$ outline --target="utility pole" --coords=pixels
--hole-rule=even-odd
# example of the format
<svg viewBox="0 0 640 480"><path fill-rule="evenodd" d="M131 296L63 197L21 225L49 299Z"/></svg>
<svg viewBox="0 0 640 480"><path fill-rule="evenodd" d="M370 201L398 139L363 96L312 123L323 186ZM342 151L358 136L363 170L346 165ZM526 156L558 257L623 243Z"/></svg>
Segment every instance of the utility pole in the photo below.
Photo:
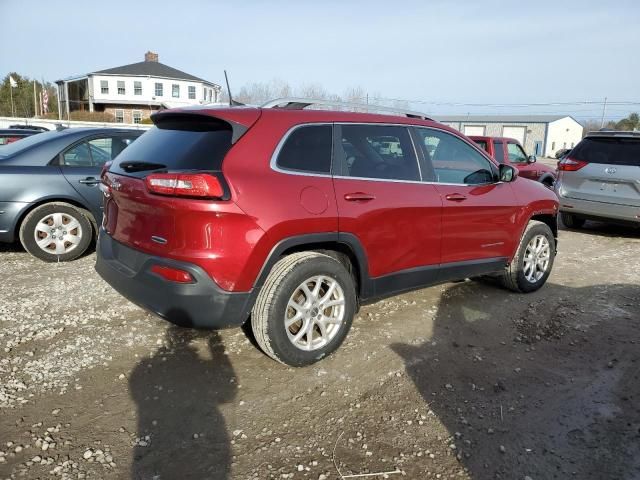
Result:
<svg viewBox="0 0 640 480"><path fill-rule="evenodd" d="M38 116L38 107L36 91L36 82L37 81L33 80L34 102L34 118Z"/></svg>
<svg viewBox="0 0 640 480"><path fill-rule="evenodd" d="M603 108L601 122L601 127L599 128L603 128L604 126L605 117L607 102L607 97L605 97L603 105Z"/></svg>

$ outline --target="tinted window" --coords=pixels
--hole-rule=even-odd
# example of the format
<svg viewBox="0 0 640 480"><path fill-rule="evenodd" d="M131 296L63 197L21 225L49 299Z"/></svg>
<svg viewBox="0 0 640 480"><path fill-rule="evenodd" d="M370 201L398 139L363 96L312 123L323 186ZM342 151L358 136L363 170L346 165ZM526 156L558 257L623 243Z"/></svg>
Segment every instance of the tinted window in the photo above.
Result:
<svg viewBox="0 0 640 480"><path fill-rule="evenodd" d="M88 143L83 142L65 151L62 156L64 166L69 166L88 167L92 166L92 161L90 153Z"/></svg>
<svg viewBox="0 0 640 480"><path fill-rule="evenodd" d="M229 124L210 118L191 115L185 116L171 116L158 120L157 125L146 132L121 153L110 168L111 172L124 175L143 177L153 170L194 170L217 171L221 169L223 159L231 147L232 132Z"/></svg>
<svg viewBox="0 0 640 480"><path fill-rule="evenodd" d="M576 147L572 149L568 155L570 158L593 163L640 166L640 138L604 138L590 137L582 140Z"/></svg>
<svg viewBox="0 0 640 480"><path fill-rule="evenodd" d="M512 143L507 143L507 150L509 161L513 163L527 163L527 157L520 145Z"/></svg>
<svg viewBox="0 0 640 480"><path fill-rule="evenodd" d="M485 151L488 151L487 147L488 147L487 141L485 140L474 140L474 144L475 142L479 147Z"/></svg>
<svg viewBox="0 0 640 480"><path fill-rule="evenodd" d="M494 172L490 162L471 146L460 139L448 133L436 130L419 128L417 130L426 148L427 155L430 159L436 176L436 181L440 183L471 184L482 184L494 181Z"/></svg>
<svg viewBox="0 0 640 480"><path fill-rule="evenodd" d="M280 168L305 172L329 174L331 167L332 137L332 126L328 125L311 125L296 128L287 138L278 155L276 163Z"/></svg>
<svg viewBox="0 0 640 480"><path fill-rule="evenodd" d="M504 151L504 146L502 142L500 141L495 141L494 144L495 158L498 162L502 164L505 162Z"/></svg>
<svg viewBox="0 0 640 480"><path fill-rule="evenodd" d="M410 136L407 128L398 126L358 125L342 125L339 146L342 150L338 152L342 164L341 175L346 176L368 178L414 181L420 181L420 173Z"/></svg>

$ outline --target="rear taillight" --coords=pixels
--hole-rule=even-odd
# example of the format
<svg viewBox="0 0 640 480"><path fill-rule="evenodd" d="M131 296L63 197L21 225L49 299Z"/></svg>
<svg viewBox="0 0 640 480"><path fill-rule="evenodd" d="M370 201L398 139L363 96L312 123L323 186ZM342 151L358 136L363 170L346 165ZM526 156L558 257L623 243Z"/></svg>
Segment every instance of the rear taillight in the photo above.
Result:
<svg viewBox="0 0 640 480"><path fill-rule="evenodd" d="M205 198L222 198L224 195L224 189L220 181L216 176L204 173L196 174L180 174L162 173L160 174L151 174L145 178L146 185L149 192L162 195Z"/></svg>
<svg viewBox="0 0 640 480"><path fill-rule="evenodd" d="M152 272L160 276L166 280L178 283L192 283L194 282L193 278L189 272L175 268L169 267L168 266L154 265L151 269Z"/></svg>
<svg viewBox="0 0 640 480"><path fill-rule="evenodd" d="M579 170L589 164L588 163L580 160L576 160L569 158L563 158L558 164L558 170L563 171L575 171Z"/></svg>

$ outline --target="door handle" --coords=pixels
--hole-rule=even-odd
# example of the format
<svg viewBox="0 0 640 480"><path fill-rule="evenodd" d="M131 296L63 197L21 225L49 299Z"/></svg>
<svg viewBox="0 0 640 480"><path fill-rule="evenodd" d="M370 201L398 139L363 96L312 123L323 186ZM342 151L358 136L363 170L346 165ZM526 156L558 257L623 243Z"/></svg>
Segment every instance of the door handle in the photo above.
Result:
<svg viewBox="0 0 640 480"><path fill-rule="evenodd" d="M467 197L465 195L457 193L452 193L454 194L448 194L445 196L446 200L452 201L459 202L466 200Z"/></svg>
<svg viewBox="0 0 640 480"><path fill-rule="evenodd" d="M87 177L87 178L79 180L78 183L88 185L96 185L102 182L100 180L95 178L96 177Z"/></svg>
<svg viewBox="0 0 640 480"><path fill-rule="evenodd" d="M348 193L344 195L344 199L347 201L367 201L374 200L375 196L373 195L361 192L356 192L352 193Z"/></svg>

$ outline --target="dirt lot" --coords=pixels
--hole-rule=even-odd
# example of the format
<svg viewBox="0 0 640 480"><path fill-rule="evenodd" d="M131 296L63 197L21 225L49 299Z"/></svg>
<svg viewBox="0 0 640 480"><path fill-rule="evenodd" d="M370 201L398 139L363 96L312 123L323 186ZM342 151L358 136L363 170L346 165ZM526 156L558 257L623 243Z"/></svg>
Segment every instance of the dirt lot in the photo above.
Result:
<svg viewBox="0 0 640 480"><path fill-rule="evenodd" d="M470 281L421 290L362 308L344 346L333 356L308 369L288 369L259 353L240 329L217 333L179 330L133 306L113 292L93 271L94 254L69 264L43 264L14 246L0 251L0 478L41 478L56 475L66 478L338 479L353 474L392 471L386 478L527 479L640 479L640 232L592 225L582 232L562 231L555 270L543 290L529 295L512 294L485 283Z"/></svg>

